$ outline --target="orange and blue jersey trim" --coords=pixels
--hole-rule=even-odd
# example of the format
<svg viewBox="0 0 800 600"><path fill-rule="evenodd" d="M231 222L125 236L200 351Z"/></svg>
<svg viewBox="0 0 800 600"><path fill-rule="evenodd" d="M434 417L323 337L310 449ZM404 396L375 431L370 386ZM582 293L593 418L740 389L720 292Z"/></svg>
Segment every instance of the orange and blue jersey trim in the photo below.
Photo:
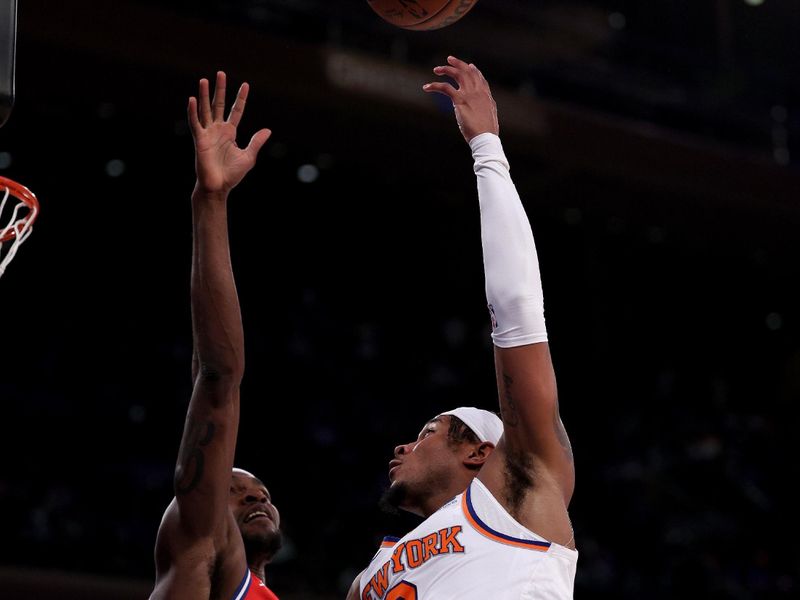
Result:
<svg viewBox="0 0 800 600"><path fill-rule="evenodd" d="M392 548L400 539L399 537L386 536L383 538L380 548Z"/></svg>
<svg viewBox="0 0 800 600"><path fill-rule="evenodd" d="M492 529L479 518L472 504L471 497L471 484L466 490L462 496L462 508L465 516L470 524L480 533L491 540L508 545L532 550L542 552L547 552L551 545L549 542L522 539L513 537L499 532Z"/></svg>
<svg viewBox="0 0 800 600"><path fill-rule="evenodd" d="M242 600L245 596L249 587L251 580L251 573L249 568L246 568L246 573L241 582L234 593L233 600Z"/></svg>

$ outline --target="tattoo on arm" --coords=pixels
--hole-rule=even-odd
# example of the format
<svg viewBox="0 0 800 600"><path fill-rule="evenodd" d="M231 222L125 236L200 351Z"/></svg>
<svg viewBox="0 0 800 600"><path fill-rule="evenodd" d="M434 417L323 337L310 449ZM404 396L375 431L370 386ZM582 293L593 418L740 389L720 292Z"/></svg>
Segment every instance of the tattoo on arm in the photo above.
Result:
<svg viewBox="0 0 800 600"><path fill-rule="evenodd" d="M509 427L516 427L519 423L519 416L516 404L512 392L513 378L509 375L504 373L502 376L503 380L503 385L501 407L501 414L504 424ZM573 455L570 441L560 417L558 399L556 399L553 417L553 428L560 445L566 457L571 461L573 460Z"/></svg>
<svg viewBox="0 0 800 600"><path fill-rule="evenodd" d="M519 423L519 417L511 389L513 383L513 379L510 375L503 373L502 377L503 381L503 389L501 405L501 414L504 424L510 427L516 427Z"/></svg>
<svg viewBox="0 0 800 600"><path fill-rule="evenodd" d="M567 458L571 461L573 460L573 455L570 441L560 417L560 414L558 400L556 400L553 418L553 426L558 440Z"/></svg>
<svg viewBox="0 0 800 600"><path fill-rule="evenodd" d="M187 494L196 488L203 476L205 457L203 448L209 444L214 437L215 427L211 421L203 423L190 420L185 442L179 455L175 478L175 490L177 495Z"/></svg>

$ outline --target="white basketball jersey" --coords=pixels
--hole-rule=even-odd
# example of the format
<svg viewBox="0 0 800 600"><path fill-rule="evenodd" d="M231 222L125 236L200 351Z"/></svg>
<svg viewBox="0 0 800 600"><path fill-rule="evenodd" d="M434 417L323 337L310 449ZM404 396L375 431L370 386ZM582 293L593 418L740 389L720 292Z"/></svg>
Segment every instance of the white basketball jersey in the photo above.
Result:
<svg viewBox="0 0 800 600"><path fill-rule="evenodd" d="M387 538L360 579L360 599L368 600L563 600L572 598L578 552L546 541L521 525L502 507L484 485L476 478L465 492L455 497L408 534L398 540Z"/></svg>

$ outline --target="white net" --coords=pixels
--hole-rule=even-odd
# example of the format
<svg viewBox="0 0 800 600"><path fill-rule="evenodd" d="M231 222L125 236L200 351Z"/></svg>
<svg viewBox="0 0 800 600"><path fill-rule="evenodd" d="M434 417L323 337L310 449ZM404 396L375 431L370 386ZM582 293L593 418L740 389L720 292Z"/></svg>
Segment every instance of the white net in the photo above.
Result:
<svg viewBox="0 0 800 600"><path fill-rule="evenodd" d="M35 203L30 206L10 193L10 189L6 188L0 192L2 196L0 203L0 276L2 276L7 266L14 257L19 247L31 235L33 222L37 215L38 207Z"/></svg>

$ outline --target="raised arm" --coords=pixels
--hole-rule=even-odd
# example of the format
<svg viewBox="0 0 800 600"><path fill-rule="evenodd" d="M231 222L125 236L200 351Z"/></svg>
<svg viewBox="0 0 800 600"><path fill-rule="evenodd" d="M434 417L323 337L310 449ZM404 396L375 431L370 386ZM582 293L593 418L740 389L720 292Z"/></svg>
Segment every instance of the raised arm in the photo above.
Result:
<svg viewBox="0 0 800 600"><path fill-rule="evenodd" d="M565 511L574 489L574 471L570 445L559 415L555 375L548 347L538 260L531 227L509 172L509 165L500 142L496 107L488 83L474 65L449 56L447 66L435 67L434 74L452 77L459 88L443 82L426 84L424 90L445 94L452 100L458 125L472 152L477 179L487 298L491 315L500 408L504 425L504 436L479 476L517 520L546 535L544 529L563 544L571 534Z"/></svg>
<svg viewBox="0 0 800 600"><path fill-rule="evenodd" d="M193 363L194 389L188 412L175 473L175 491L181 515L181 525L196 535L209 535L227 513L227 504L239 416L239 387L244 368L244 344L240 310L231 265L228 239L227 210L228 194L254 165L257 153L270 134L265 129L257 133L246 149L236 146L236 130L245 106L248 90L247 84L242 84L228 118L224 118L226 77L220 71L217 75L213 101L209 99L209 82L204 79L200 81L199 97L189 99L188 116L195 144L197 181L192 196L193 234L193 256L191 282L191 298L194 354Z"/></svg>
<svg viewBox="0 0 800 600"><path fill-rule="evenodd" d="M191 280L191 299L193 338L192 370L194 385L179 451L174 480L175 499L168 509L159 532L157 555L158 578L177 561L192 555L191 549L204 540L210 542L209 548L220 550L217 543L226 533L229 525L228 500L239 417L239 387L244 369L244 343L240 309L231 266L228 238L227 207L228 194L255 164L256 155L271 133L267 130L258 131L244 150L236 145L236 131L244 109L249 85L242 84L228 117L224 117L226 76L220 71L217 75L213 100L209 98L209 81L200 80L198 98L189 98L188 117L194 140L197 181L192 195L193 249Z"/></svg>

